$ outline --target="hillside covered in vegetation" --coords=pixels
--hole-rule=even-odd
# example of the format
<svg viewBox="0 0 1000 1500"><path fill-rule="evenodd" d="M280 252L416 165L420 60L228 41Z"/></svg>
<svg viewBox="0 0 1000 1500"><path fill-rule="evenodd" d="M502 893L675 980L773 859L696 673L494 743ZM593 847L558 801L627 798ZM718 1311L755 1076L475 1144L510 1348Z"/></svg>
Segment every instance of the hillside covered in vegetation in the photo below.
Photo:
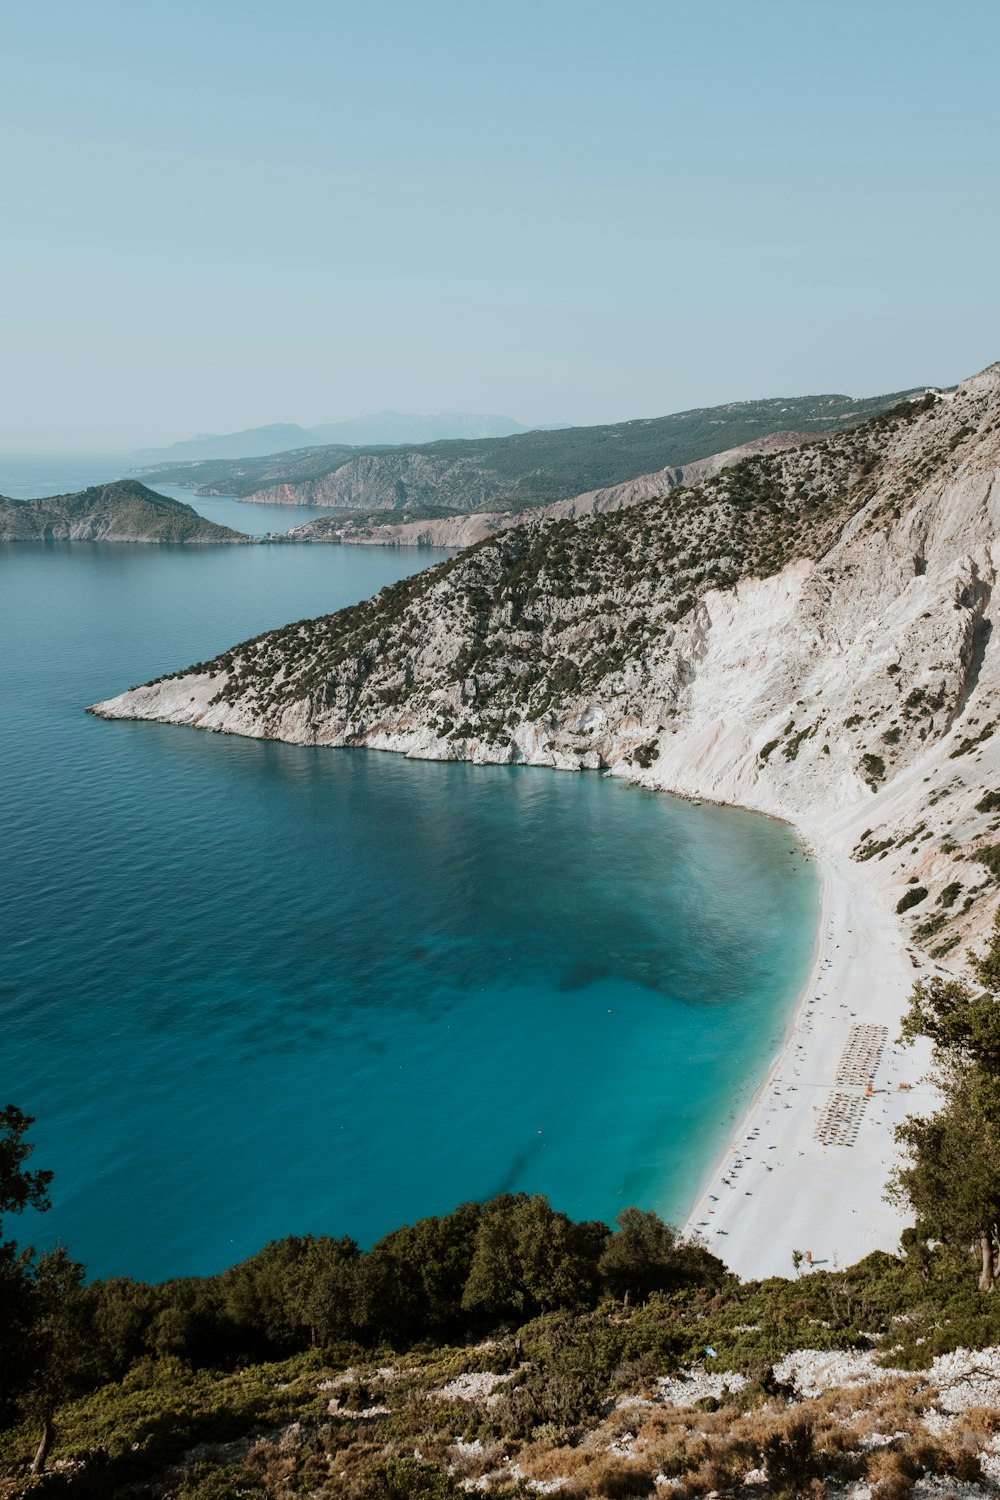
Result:
<svg viewBox="0 0 1000 1500"><path fill-rule="evenodd" d="M252 540L244 534L206 519L185 503L158 494L135 480L121 480L70 494L31 500L18 500L0 497L0 542L82 540L95 541L165 543L244 542Z"/></svg>
<svg viewBox="0 0 1000 1500"><path fill-rule="evenodd" d="M341 511L403 512L424 517L488 509L519 510L549 504L598 488L614 485L661 468L682 466L777 432L830 433L850 427L897 404L903 393L857 400L840 394L740 402L668 416L600 426L532 431L503 438L441 441L420 446L376 449L316 448L235 462L207 462L151 470L144 476L151 483L190 485L203 494L228 494L261 502L317 505Z"/></svg>

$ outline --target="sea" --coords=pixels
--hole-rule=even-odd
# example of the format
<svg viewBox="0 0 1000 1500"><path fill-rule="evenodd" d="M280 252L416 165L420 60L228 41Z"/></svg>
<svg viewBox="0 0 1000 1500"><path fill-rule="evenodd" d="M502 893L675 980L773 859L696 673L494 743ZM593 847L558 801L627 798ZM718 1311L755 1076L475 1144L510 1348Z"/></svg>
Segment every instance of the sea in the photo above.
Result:
<svg viewBox="0 0 1000 1500"><path fill-rule="evenodd" d="M775 1054L808 971L818 916L817 872L789 827L757 815L646 792L601 774L416 762L394 755L257 742L169 726L98 721L86 705L291 620L333 611L448 555L436 550L327 546L191 547L52 543L0 547L0 846L4 879L0 918L0 1097L34 1116L32 1165L53 1170L50 1212L5 1218L4 1233L41 1248L61 1243L95 1275L158 1279L215 1272L287 1234L351 1235L364 1247L394 1227L502 1192L539 1192L572 1217L608 1220L632 1203L679 1221ZM122 472L93 460L13 468L0 459L0 494L63 492ZM183 495L212 518L259 533L294 525L311 512L264 516L265 508Z"/></svg>

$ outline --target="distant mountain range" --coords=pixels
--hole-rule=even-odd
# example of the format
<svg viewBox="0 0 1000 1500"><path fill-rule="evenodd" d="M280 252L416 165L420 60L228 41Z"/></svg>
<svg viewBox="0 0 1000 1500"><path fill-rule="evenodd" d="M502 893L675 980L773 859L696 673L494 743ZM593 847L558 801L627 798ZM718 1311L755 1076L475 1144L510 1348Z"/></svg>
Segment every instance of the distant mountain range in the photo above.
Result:
<svg viewBox="0 0 1000 1500"><path fill-rule="evenodd" d="M467 413L415 414L387 410L345 421L329 423L307 428L294 424L273 424L222 435L204 434L160 448L138 450L133 456L142 465L213 459L231 459L263 456L320 445L365 446L417 445L438 440L495 438L533 430L511 418L502 415ZM551 424L538 430L552 430L563 424Z"/></svg>

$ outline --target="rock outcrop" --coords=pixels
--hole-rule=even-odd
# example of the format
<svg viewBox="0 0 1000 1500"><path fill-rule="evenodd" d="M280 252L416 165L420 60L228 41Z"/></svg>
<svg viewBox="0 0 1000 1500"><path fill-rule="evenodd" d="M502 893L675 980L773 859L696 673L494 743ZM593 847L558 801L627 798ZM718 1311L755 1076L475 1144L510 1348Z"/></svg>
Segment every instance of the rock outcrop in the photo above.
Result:
<svg viewBox="0 0 1000 1500"><path fill-rule="evenodd" d="M793 819L836 849L873 864L887 901L903 901L915 940L942 956L984 928L996 905L1000 847L1000 655L992 641L1000 534L1000 364L949 391L911 400L854 430L778 453L753 456L695 485L576 519L530 518L351 609L246 641L199 669L152 683L94 707L104 717L146 718L308 744L363 745L419 757L609 770L655 787L744 805Z"/></svg>

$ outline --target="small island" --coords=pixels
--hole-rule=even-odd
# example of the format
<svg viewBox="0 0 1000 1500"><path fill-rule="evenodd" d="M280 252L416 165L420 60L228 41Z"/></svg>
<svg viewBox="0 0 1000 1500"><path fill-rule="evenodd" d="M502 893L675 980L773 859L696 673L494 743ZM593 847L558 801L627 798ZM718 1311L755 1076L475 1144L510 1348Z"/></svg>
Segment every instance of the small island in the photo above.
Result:
<svg viewBox="0 0 1000 1500"><path fill-rule="evenodd" d="M0 542L49 541L100 541L122 543L249 543L256 539L206 519L187 504L159 494L135 480L125 479L106 484L93 486L76 493L36 499L18 500L0 496Z"/></svg>

